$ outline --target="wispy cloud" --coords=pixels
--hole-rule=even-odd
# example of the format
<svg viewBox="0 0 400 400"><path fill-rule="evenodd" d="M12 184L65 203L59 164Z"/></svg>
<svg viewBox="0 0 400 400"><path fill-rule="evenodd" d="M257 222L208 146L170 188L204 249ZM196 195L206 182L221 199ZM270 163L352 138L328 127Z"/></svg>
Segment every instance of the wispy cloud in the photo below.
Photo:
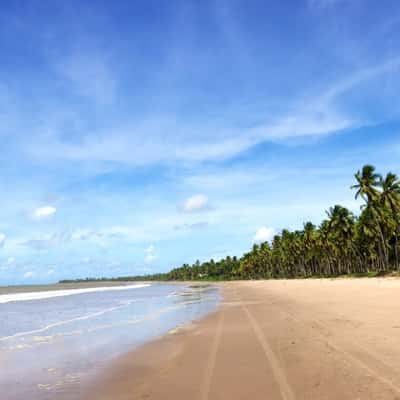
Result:
<svg viewBox="0 0 400 400"><path fill-rule="evenodd" d="M31 248L38 251L42 251L47 250L59 244L64 242L66 235L64 234L47 234L41 236L30 239L27 239L20 242L20 245Z"/></svg>
<svg viewBox="0 0 400 400"><path fill-rule="evenodd" d="M186 223L174 226L174 230L179 231L190 231L204 228L208 226L210 224L207 222L197 222L193 223Z"/></svg>
<svg viewBox="0 0 400 400"><path fill-rule="evenodd" d="M55 131L53 135L42 136L43 142L39 139L36 143L30 143L27 149L31 156L43 160L63 159L73 161L88 161L117 162L126 164L141 165L182 161L191 162L199 162L207 160L221 160L229 158L265 141L287 141L301 137L318 137L370 124L368 119L360 118L360 114L348 110L344 111L340 105L341 97L358 86L399 68L400 61L397 57L379 65L366 67L357 71L347 78L332 83L323 91L313 96L308 95L297 100L278 116L264 118L264 122L259 122L252 127L238 127L233 124L215 120L206 125L201 121L192 125L184 120L178 125L173 119L162 115L155 117L160 122L154 125L154 120L145 119L114 125L106 131L86 132L81 138L79 143L67 142ZM205 135L200 132L219 132L213 135Z"/></svg>
<svg viewBox="0 0 400 400"><path fill-rule="evenodd" d="M395 57L391 59L379 64L366 67L354 73L348 77L336 83L323 93L319 100L326 104L330 104L331 102L336 101L343 95L354 88L362 84L387 73L394 73L400 69L400 57ZM313 104L311 105L315 106L318 104Z"/></svg>
<svg viewBox="0 0 400 400"><path fill-rule="evenodd" d="M98 50L84 49L80 49L74 51L67 55L60 55L54 66L56 71L65 81L66 86L72 86L78 95L82 96L102 105L110 104L114 99L116 94L117 76L112 70L110 57L106 54Z"/></svg>

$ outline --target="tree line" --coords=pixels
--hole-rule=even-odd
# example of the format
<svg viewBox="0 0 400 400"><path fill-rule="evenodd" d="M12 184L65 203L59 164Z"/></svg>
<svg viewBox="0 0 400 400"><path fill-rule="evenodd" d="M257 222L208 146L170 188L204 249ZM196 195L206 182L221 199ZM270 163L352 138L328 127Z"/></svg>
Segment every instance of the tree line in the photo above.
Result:
<svg viewBox="0 0 400 400"><path fill-rule="evenodd" d="M374 166L366 165L354 175L355 182L351 189L355 191L355 199L361 198L363 202L358 216L339 204L328 209L326 217L317 228L312 222L305 222L302 229L291 231L285 228L269 242L254 244L251 250L239 258L229 256L218 261L211 260L201 263L197 260L193 265L185 264L166 273L125 278L132 280L213 280L327 277L346 275L381 275L399 270L400 198L400 182L397 176L390 172L384 176L377 173Z"/></svg>
<svg viewBox="0 0 400 400"><path fill-rule="evenodd" d="M355 192L355 197L363 200L359 216L356 216L345 207L338 205L329 208L326 219L317 227L311 222L304 223L303 229L292 231L285 229L279 234L275 235L272 241L254 245L252 249L240 258L228 257L219 261L210 260L202 263L198 261L192 265L186 264L167 273L148 276L147 279L168 280L216 279L262 279L308 277L317 276L334 276L354 274L383 273L399 270L400 198L400 182L397 176L390 172L383 176L377 173L374 166L366 165L355 174L355 183L351 187Z"/></svg>

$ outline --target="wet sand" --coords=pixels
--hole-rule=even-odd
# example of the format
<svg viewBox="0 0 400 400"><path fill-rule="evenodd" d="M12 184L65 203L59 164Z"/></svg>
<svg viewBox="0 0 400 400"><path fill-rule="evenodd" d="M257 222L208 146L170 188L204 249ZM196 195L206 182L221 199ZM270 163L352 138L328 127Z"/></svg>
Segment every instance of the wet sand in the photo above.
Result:
<svg viewBox="0 0 400 400"><path fill-rule="evenodd" d="M224 299L218 311L204 319L177 330L118 359L97 377L96 381L83 396L84 400L168 399L181 400L196 399L200 400L265 399L277 400L312 399L400 399L400 279L393 278L368 279L307 280L238 282L222 284Z"/></svg>

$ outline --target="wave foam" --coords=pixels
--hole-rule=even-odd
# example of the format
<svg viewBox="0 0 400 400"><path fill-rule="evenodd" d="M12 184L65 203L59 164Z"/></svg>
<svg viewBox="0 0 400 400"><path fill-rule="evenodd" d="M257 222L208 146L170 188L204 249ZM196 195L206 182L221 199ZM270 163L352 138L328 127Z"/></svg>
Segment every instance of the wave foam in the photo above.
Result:
<svg viewBox="0 0 400 400"><path fill-rule="evenodd" d="M59 297L74 295L86 293L109 291L131 290L150 286L150 284L138 284L134 285L112 286L76 289L72 289L44 291L34 292L16 293L0 295L0 304L12 302L23 301L46 299L48 298Z"/></svg>

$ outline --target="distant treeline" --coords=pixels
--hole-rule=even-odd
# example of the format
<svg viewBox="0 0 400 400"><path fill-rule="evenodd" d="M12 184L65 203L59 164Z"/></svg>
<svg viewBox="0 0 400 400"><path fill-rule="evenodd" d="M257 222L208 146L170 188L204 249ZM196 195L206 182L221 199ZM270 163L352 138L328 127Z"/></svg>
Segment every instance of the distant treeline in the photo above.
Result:
<svg viewBox="0 0 400 400"><path fill-rule="evenodd" d="M218 261L210 260L202 263L198 261L192 265L186 264L167 273L142 276L116 278L112 280L215 280L331 277L345 275L381 275L399 270L400 196L400 182L397 176L390 172L383 176L377 173L372 165L366 165L355 174L355 184L351 187L355 192L355 197L363 200L360 215L356 216L346 208L338 205L329 208L326 219L317 227L310 222L304 223L302 230L289 231L285 229L269 243L255 244L251 250L240 258L230 256Z"/></svg>

